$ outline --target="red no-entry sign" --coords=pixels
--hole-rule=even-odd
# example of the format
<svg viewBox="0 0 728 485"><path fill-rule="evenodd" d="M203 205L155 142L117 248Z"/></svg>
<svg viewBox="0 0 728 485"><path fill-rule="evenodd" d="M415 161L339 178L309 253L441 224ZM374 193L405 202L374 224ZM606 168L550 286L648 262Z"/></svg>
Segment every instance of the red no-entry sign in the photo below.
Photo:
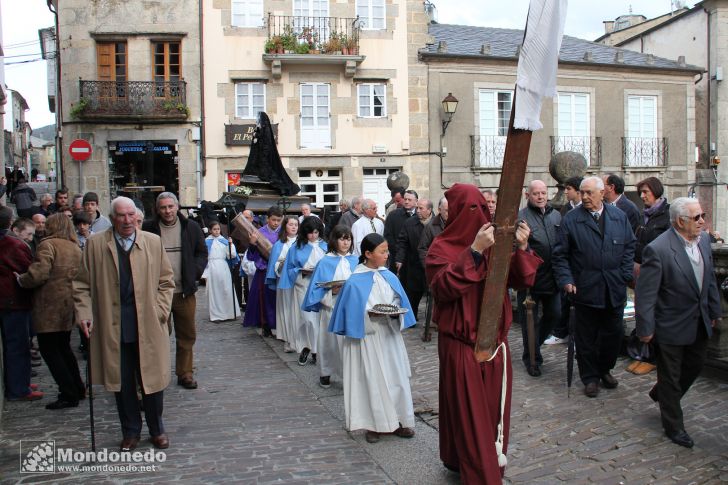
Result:
<svg viewBox="0 0 728 485"><path fill-rule="evenodd" d="M91 156L92 148L89 142L85 140L81 139L77 139L70 143L69 152L72 158L77 161L83 161L88 160Z"/></svg>

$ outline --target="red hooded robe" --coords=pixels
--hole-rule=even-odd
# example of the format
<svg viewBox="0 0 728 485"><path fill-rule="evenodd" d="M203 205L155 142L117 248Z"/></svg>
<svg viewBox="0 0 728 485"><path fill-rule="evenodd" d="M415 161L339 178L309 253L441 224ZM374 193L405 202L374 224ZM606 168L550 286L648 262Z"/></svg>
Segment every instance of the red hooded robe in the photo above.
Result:
<svg viewBox="0 0 728 485"><path fill-rule="evenodd" d="M504 364L507 372L506 392L503 416L503 454L507 451L510 417L512 371L507 336L512 320L512 309L507 292L502 303L502 315L499 327L497 344L504 343L508 356L505 362L501 350L490 362L476 362L474 350L484 283L487 274L488 250L478 265L470 247L479 229L491 219L483 196L476 186L468 184L456 184L445 193L449 206L449 215L445 229L433 242L426 257L426 271L435 302L433 318L439 327L438 348L440 364L439 401L440 409L440 457L450 469L459 469L463 484L500 484L506 467L499 467L495 444L501 419L501 402ZM519 290L533 285L537 269L542 260L532 252L518 249L512 255L508 285Z"/></svg>

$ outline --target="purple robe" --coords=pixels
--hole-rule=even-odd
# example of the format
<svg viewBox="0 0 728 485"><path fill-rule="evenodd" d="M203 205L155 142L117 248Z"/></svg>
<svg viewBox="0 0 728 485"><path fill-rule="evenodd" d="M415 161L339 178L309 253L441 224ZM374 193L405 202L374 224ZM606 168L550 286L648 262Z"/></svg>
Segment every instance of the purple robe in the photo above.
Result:
<svg viewBox="0 0 728 485"><path fill-rule="evenodd" d="M275 291L268 288L265 283L268 261L263 257L255 246L251 245L248 250L247 259L254 263L257 269L252 280L243 321L243 325L247 327L266 327L270 329L276 329L275 309L276 303L276 295ZM281 227L274 231L267 224L258 231L273 244L278 240L278 234Z"/></svg>

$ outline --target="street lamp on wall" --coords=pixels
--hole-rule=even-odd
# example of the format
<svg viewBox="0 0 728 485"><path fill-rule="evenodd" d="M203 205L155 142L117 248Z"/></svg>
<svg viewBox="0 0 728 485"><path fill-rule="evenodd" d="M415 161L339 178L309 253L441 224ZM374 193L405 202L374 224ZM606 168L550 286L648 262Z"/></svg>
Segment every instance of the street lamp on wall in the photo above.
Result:
<svg viewBox="0 0 728 485"><path fill-rule="evenodd" d="M444 138L448 125L449 125L456 110L458 105L458 100L451 93L447 93L449 94L442 100L442 104L443 110L445 114L445 118L442 122L442 135Z"/></svg>

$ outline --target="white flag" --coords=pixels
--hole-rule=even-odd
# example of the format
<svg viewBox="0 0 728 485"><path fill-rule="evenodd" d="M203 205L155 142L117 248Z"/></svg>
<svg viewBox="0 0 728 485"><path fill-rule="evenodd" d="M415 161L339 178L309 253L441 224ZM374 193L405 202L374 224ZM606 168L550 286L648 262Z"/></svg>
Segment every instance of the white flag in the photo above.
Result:
<svg viewBox="0 0 728 485"><path fill-rule="evenodd" d="M531 0L530 4L525 37L520 53L517 72L514 128L535 131L543 128L539 118L543 96L552 97L556 96L556 77L558 66L558 56L562 40L567 8L567 0Z"/></svg>

